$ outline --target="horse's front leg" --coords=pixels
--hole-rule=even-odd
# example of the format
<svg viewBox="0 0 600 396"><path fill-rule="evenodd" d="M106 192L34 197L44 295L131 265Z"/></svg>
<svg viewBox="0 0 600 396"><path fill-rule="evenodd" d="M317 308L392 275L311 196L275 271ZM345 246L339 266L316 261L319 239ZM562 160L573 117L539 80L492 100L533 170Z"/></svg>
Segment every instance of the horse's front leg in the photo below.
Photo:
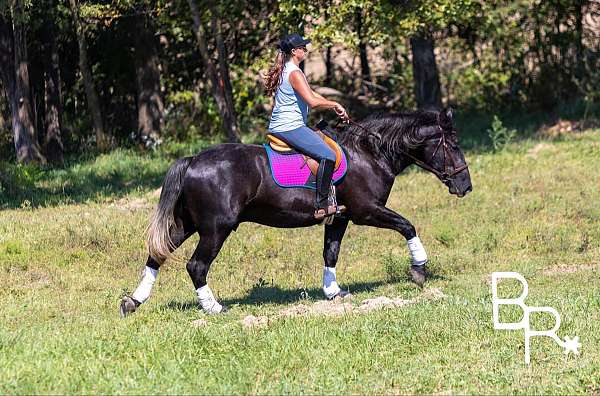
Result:
<svg viewBox="0 0 600 396"><path fill-rule="evenodd" d="M336 275L336 265L340 250L340 246L348 224L348 220L339 218L336 218L332 224L325 226L325 230L323 256L324 260L323 281L323 291L327 299L333 299L337 297L343 298L349 296L349 292L341 290L337 282Z"/></svg>
<svg viewBox="0 0 600 396"><path fill-rule="evenodd" d="M422 287L426 279L426 275L425 266L428 260L426 252L418 236L414 227L408 220L392 210L382 206L376 206L365 211L365 215L352 220L354 223L360 225L368 225L380 228L392 229L401 233L406 239L412 262L410 273L413 282Z"/></svg>

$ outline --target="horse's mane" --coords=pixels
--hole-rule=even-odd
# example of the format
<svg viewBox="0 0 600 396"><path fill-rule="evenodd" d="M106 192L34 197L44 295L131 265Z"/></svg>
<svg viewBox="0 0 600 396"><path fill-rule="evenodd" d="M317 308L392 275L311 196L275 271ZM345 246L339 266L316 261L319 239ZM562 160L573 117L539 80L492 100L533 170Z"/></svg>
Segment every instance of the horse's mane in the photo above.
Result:
<svg viewBox="0 0 600 396"><path fill-rule="evenodd" d="M437 125L439 112L430 111L417 111L408 113L382 113L372 115L358 122L361 127L352 124L339 128L336 132L336 139L343 147L365 148L374 153L387 155L393 159L399 152L408 150L421 144L425 138L418 133L421 127Z"/></svg>

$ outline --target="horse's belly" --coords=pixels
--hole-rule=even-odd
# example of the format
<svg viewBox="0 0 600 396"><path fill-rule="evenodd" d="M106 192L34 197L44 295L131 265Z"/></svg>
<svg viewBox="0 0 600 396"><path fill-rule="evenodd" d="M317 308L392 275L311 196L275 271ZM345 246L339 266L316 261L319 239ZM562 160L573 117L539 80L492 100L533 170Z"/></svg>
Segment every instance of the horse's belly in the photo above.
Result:
<svg viewBox="0 0 600 396"><path fill-rule="evenodd" d="M299 211L293 207L287 208L274 206L250 205L244 209L239 218L241 222L252 222L268 226L282 228L289 228L306 227L318 224L318 221L313 218L314 207L310 207L305 211Z"/></svg>

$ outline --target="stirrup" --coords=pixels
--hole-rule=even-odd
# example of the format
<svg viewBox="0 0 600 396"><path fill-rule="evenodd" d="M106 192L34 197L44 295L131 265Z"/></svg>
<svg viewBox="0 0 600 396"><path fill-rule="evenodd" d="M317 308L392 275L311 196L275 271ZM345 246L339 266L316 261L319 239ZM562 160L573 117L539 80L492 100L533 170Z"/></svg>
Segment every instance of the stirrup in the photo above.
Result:
<svg viewBox="0 0 600 396"><path fill-rule="evenodd" d="M325 208L317 208L314 213L314 215L315 219L320 220L324 219L326 217L334 215L337 213L338 209L337 205L329 205Z"/></svg>
<svg viewBox="0 0 600 396"><path fill-rule="evenodd" d="M322 220L324 224L328 225L333 223L334 217L339 217L342 213L346 211L346 205L330 205L326 208L319 208L315 210L314 217L318 220Z"/></svg>
<svg viewBox="0 0 600 396"><path fill-rule="evenodd" d="M314 217L318 220L323 220L321 224L329 225L333 223L334 217L339 217L342 213L346 211L346 206L337 204L336 193L335 185L331 184L328 199L328 204L327 208L318 208L315 210Z"/></svg>

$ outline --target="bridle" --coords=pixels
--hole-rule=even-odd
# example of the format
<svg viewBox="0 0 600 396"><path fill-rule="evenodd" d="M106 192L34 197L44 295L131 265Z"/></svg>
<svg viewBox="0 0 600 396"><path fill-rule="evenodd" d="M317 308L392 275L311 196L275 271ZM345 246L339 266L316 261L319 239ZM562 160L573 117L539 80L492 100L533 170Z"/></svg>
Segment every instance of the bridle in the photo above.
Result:
<svg viewBox="0 0 600 396"><path fill-rule="evenodd" d="M404 155L410 158L418 166L434 174L444 183L448 182L459 173L468 168L467 164L457 167L453 157L449 153L449 148L446 139L446 133L438 123L439 132L427 137L424 141L428 140L439 139L439 141L435 149L430 158L430 162L434 158L441 146L442 147L443 153L443 158L444 170L441 172L430 165L420 160L409 153L401 149L398 150ZM381 137L371 132L366 128L349 118L349 123L364 130L369 135L381 140ZM453 170L449 173L445 170L449 169L447 160L449 157Z"/></svg>

